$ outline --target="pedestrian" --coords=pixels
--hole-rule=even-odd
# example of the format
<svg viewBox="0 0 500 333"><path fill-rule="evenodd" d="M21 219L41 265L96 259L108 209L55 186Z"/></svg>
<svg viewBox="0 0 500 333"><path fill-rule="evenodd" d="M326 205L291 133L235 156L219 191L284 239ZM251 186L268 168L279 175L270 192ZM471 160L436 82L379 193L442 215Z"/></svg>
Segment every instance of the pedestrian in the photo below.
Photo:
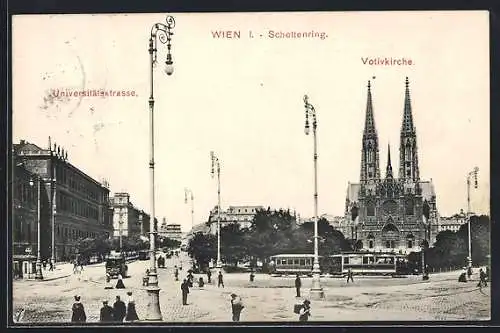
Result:
<svg viewBox="0 0 500 333"><path fill-rule="evenodd" d="M353 279L353 273L351 269L352 268L348 268L347 277L347 282L348 284L350 279L352 283L354 282Z"/></svg>
<svg viewBox="0 0 500 333"><path fill-rule="evenodd" d="M47 262L45 259L43 262L43 269L46 270L47 266Z"/></svg>
<svg viewBox="0 0 500 333"><path fill-rule="evenodd" d="M254 280L255 275L254 274L252 270L250 273L250 277L249 275L250 282L253 282Z"/></svg>
<svg viewBox="0 0 500 333"><path fill-rule="evenodd" d="M181 284L182 298L183 305L188 305L187 302L187 298L189 291L189 284L187 280L188 279L184 279L183 283Z"/></svg>
<svg viewBox="0 0 500 333"><path fill-rule="evenodd" d="M75 297L74 295L75 302L73 303L72 310L72 315L71 322L86 322L86 317L85 310L83 305L80 301L80 296L76 295Z"/></svg>
<svg viewBox="0 0 500 333"><path fill-rule="evenodd" d="M467 282L466 273L467 272L462 272L459 277L458 280L458 282Z"/></svg>
<svg viewBox="0 0 500 333"><path fill-rule="evenodd" d="M112 322L114 319L114 312L113 308L108 305L108 301L106 300L103 301L103 306L100 311L100 322Z"/></svg>
<svg viewBox="0 0 500 333"><path fill-rule="evenodd" d="M76 259L73 263L73 273L76 274L77 274L77 264Z"/></svg>
<svg viewBox="0 0 500 333"><path fill-rule="evenodd" d="M211 276L212 274L210 268L207 270L207 276L208 282L206 282L210 284L211 282Z"/></svg>
<svg viewBox="0 0 500 333"><path fill-rule="evenodd" d="M54 265L52 259L49 264L49 271L53 271L54 269Z"/></svg>
<svg viewBox="0 0 500 333"><path fill-rule="evenodd" d="M193 283L194 277L191 271L190 270L187 276L189 287L193 288L191 287L193 287Z"/></svg>
<svg viewBox="0 0 500 333"><path fill-rule="evenodd" d="M301 296L300 292L301 286L301 280L299 276L299 274L296 274L295 284L296 292L296 297L300 297Z"/></svg>
<svg viewBox="0 0 500 333"><path fill-rule="evenodd" d="M105 289L113 289L113 287L111 283L111 277L109 273L106 273L106 282Z"/></svg>
<svg viewBox="0 0 500 333"><path fill-rule="evenodd" d="M488 265L485 270L486 272L485 271L486 277L486 281L489 281L490 277L490 269Z"/></svg>
<svg viewBox="0 0 500 333"><path fill-rule="evenodd" d="M299 321L304 322L308 321L309 316L311 315L310 310L310 301L306 299L307 300L304 300L303 304L299 311Z"/></svg>
<svg viewBox="0 0 500 333"><path fill-rule="evenodd" d="M128 297L127 310L125 321L129 321L132 322L138 320L139 320L135 307L135 302L132 296L132 292L130 291L128 292L127 293Z"/></svg>
<svg viewBox="0 0 500 333"><path fill-rule="evenodd" d="M219 271L218 278L218 286L219 288L222 284L223 289L224 287L223 276L222 271Z"/></svg>
<svg viewBox="0 0 500 333"><path fill-rule="evenodd" d="M125 289L124 282L123 284L122 275L120 274L118 274L118 279L117 283L115 287L117 289Z"/></svg>
<svg viewBox="0 0 500 333"><path fill-rule="evenodd" d="M231 296L232 317L232 321L236 322L240 321L240 317L241 313L244 307L243 303L240 297L234 293L232 293Z"/></svg>
<svg viewBox="0 0 500 333"><path fill-rule="evenodd" d="M487 282L486 273L484 272L482 268L481 268L479 272L479 280L478 287L479 287L481 291L481 289L484 284L485 288L487 286Z"/></svg>
<svg viewBox="0 0 500 333"><path fill-rule="evenodd" d="M150 273L149 269L146 269L145 274L143 277L143 284L141 285L145 286L148 286L149 282L149 273Z"/></svg>
<svg viewBox="0 0 500 333"><path fill-rule="evenodd" d="M124 302L122 300L121 302L120 296L116 296L116 300L113 306L114 314L114 320L117 322L122 322L126 315L126 306Z"/></svg>
<svg viewBox="0 0 500 333"><path fill-rule="evenodd" d="M175 281L179 281L178 277L179 275L179 271L176 265L175 267L174 275L175 277Z"/></svg>
<svg viewBox="0 0 500 333"><path fill-rule="evenodd" d="M203 277L200 277L198 281L199 288L203 288L204 286L204 282Z"/></svg>
<svg viewBox="0 0 500 333"><path fill-rule="evenodd" d="M469 266L467 270L467 276L469 280L470 280L473 273L472 269L473 268Z"/></svg>

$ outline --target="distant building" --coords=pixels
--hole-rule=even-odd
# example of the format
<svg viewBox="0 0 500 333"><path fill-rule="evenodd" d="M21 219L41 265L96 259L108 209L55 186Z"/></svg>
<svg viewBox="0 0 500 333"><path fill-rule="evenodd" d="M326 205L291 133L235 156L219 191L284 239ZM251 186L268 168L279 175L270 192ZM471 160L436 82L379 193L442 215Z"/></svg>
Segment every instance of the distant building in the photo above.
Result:
<svg viewBox="0 0 500 333"><path fill-rule="evenodd" d="M145 236L147 237L149 232L150 219L150 215L146 214L145 212L134 206L130 199L130 195L124 192L115 193L110 200L110 204L113 210L113 236L116 237L123 236L121 237Z"/></svg>
<svg viewBox="0 0 500 333"><path fill-rule="evenodd" d="M160 228L161 232L160 235L164 237L180 241L182 241L182 240L184 236L181 229L181 225L179 224L166 224L166 223L164 218L164 222Z"/></svg>
<svg viewBox="0 0 500 333"><path fill-rule="evenodd" d="M257 211L264 208L263 206L247 205L243 205L241 206L231 206L225 211L221 210L220 216L218 216L217 211L217 205L210 213L209 218L208 225L210 229L210 233L215 234L217 233L217 223L220 217L221 228L229 224L234 223L238 223L240 226L240 228L249 228L254 217Z"/></svg>
<svg viewBox="0 0 500 333"><path fill-rule="evenodd" d="M68 153L56 145L52 145L49 138L48 148L44 149L32 143L22 140L17 144L13 144L13 217L12 226L14 231L13 248L14 254L36 253L37 247L37 204L38 200L37 181L37 175L41 180L40 203L41 255L43 260L50 259L52 252L52 238L54 238L54 260L66 260L75 256L76 245L78 240L88 237L108 237L112 234L111 215L109 204L109 191L107 183L97 181L69 162Z"/></svg>
<svg viewBox="0 0 500 333"><path fill-rule="evenodd" d="M447 217L440 217L439 219L438 228L438 232L444 231L447 230L455 232L457 232L463 224L467 223L468 221L467 215L465 214L463 210L458 214L454 214L453 216Z"/></svg>

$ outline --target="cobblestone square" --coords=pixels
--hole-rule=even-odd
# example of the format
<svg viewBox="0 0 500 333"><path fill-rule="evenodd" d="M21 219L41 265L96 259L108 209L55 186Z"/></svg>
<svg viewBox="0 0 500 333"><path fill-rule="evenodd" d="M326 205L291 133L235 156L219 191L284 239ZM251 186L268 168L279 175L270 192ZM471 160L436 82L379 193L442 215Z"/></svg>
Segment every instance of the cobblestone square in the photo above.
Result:
<svg viewBox="0 0 500 333"><path fill-rule="evenodd" d="M312 300L310 321L381 321L438 320L488 320L490 316L490 286L479 290L477 286L477 276L473 276L473 280L466 283L457 282L458 271L431 275L430 281L422 281L421 276L411 276L404 278L376 277L355 277L354 282L348 284L342 278L321 278L326 297L323 301ZM245 305L240 320L244 322L266 321L275 322L297 321L298 317L293 311L293 305L304 300L295 298L294 277L275 277L265 274L256 274L255 281L250 283L248 273L224 274L225 287L218 288L213 282L200 288L195 284L188 295L188 305L182 306L180 284L187 273L184 269L180 273L180 281L175 281L173 271L174 261L169 261L166 269L159 269L160 303L164 322L182 323L193 322L231 322L230 293L241 295ZM70 323L73 295L81 295L89 323L98 322L102 301L107 300L112 304L117 294L126 302L126 292L132 290L140 320L146 317L147 292L142 285L142 276L149 264L148 260L129 263L129 276L124 281L126 289L105 289L104 268L103 264L87 266L81 275L72 274L72 266L66 264L58 267L57 274L61 277L50 280L50 273L46 275L47 281L15 281L13 287L13 301L16 320L20 323ZM311 282L311 278L303 278L302 295L307 297ZM195 275L195 281L202 275Z"/></svg>

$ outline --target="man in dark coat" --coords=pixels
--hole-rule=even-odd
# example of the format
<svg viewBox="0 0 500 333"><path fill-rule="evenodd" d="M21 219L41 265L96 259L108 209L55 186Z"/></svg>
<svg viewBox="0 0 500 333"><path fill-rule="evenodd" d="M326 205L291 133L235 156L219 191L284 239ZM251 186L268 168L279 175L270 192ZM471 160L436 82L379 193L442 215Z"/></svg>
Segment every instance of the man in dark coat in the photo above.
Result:
<svg viewBox="0 0 500 333"><path fill-rule="evenodd" d="M181 283L182 299L183 305L188 305L187 302L187 298L189 291L189 283L185 278L182 284Z"/></svg>
<svg viewBox="0 0 500 333"><path fill-rule="evenodd" d="M175 277L175 281L178 281L179 271L176 265L175 267L174 275Z"/></svg>
<svg viewBox="0 0 500 333"><path fill-rule="evenodd" d="M100 322L112 322L114 319L114 312L113 308L108 305L108 301L104 300L106 301L103 301L103 306L100 311Z"/></svg>
<svg viewBox="0 0 500 333"><path fill-rule="evenodd" d="M114 321L121 322L123 322L124 317L125 319L126 311L126 306L124 302L120 300L120 296L116 296L116 300L113 306L114 314Z"/></svg>
<svg viewBox="0 0 500 333"><path fill-rule="evenodd" d="M86 316L83 304L80 301L80 296L74 296L75 302L72 307L72 316L71 321L74 322L86 322Z"/></svg>
<svg viewBox="0 0 500 333"><path fill-rule="evenodd" d="M351 269L351 268L349 268L347 274L347 282L345 283L349 283L349 280L351 280L351 282L355 282L353 280L353 273Z"/></svg>
<svg viewBox="0 0 500 333"><path fill-rule="evenodd" d="M222 284L223 289L224 287L223 276L222 271L219 271L218 278L218 286L219 288Z"/></svg>
<svg viewBox="0 0 500 333"><path fill-rule="evenodd" d="M296 276L295 283L296 293L296 297L300 297L301 296L300 292L301 286L301 280L298 273Z"/></svg>
<svg viewBox="0 0 500 333"><path fill-rule="evenodd" d="M207 271L207 276L208 282L206 282L210 284L211 282L211 276L212 274L209 268Z"/></svg>

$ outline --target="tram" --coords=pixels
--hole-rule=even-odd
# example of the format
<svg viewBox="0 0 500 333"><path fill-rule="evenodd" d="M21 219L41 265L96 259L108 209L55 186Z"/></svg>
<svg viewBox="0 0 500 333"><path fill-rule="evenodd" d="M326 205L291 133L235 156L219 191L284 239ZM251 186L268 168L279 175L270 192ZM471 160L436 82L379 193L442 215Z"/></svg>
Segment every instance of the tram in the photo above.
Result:
<svg viewBox="0 0 500 333"><path fill-rule="evenodd" d="M329 264L328 271L334 275L345 275L350 270L357 275L405 275L409 273L407 270L408 265L406 255L390 253L351 252L347 252L330 256L328 264Z"/></svg>
<svg viewBox="0 0 500 333"><path fill-rule="evenodd" d="M343 253L326 256L319 256L320 272L324 274L338 275L342 276L346 275L349 269L356 275L402 275L411 274L406 255L391 253L350 252ZM270 273L284 275L291 274L312 275L314 255L310 254L279 254L270 257Z"/></svg>

